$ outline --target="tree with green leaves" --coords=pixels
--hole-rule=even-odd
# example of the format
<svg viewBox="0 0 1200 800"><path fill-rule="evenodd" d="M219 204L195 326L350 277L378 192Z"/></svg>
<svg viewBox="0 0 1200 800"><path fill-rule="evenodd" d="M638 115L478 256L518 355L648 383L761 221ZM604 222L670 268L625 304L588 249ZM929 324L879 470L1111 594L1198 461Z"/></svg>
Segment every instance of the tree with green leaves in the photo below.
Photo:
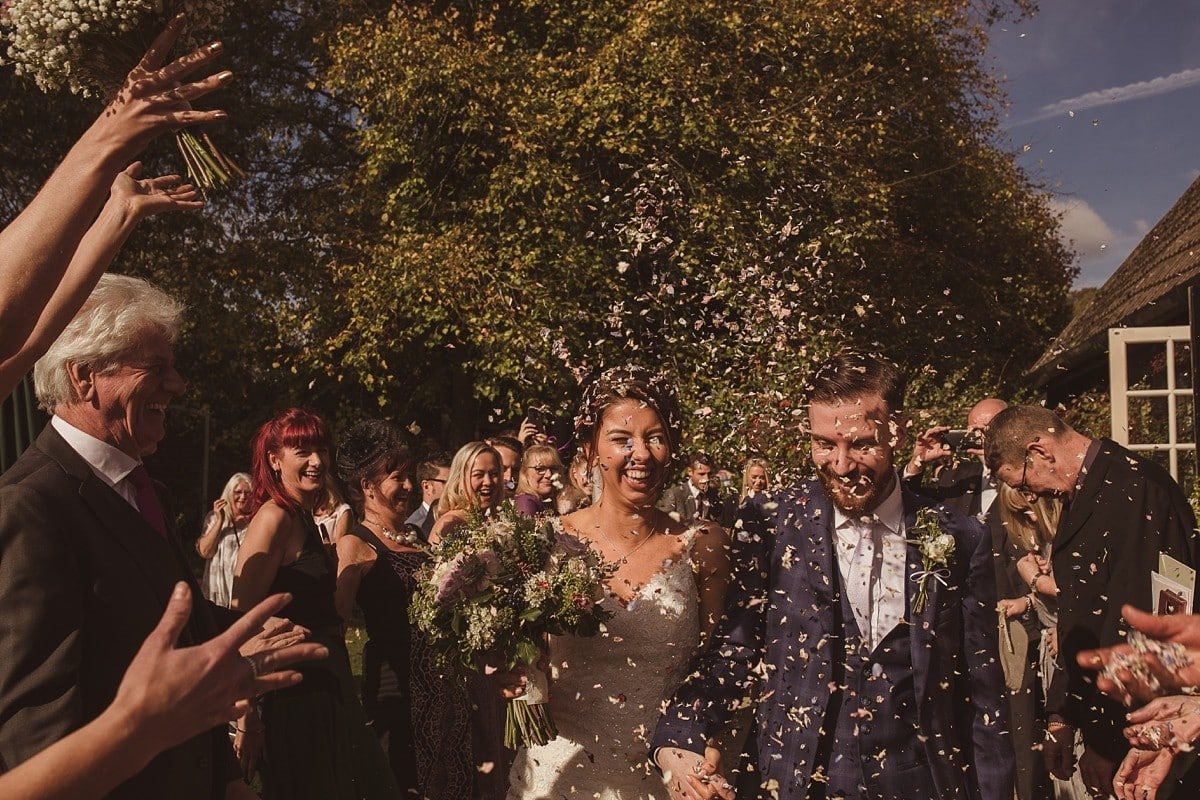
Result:
<svg viewBox="0 0 1200 800"><path fill-rule="evenodd" d="M882 350L935 386L956 374L981 395L1011 387L1065 320L1073 270L1044 197L997 143L996 115L1004 95L981 65L988 24L1014 8L956 0L914 4L900 0L679 0L525 0L490 3L406 3L338 30L326 79L333 92L355 105L361 166L347 181L353 209L333 271L336 288L328 354L317 351L311 365L338 381L359 383L402 418L423 405L456 408L461 421L538 400L566 407L577 394L576 382L602 366L629 360L665 368L679 378L696 443L730 457L750 448L793 461L797 410L810 365L834 348L848 345Z"/></svg>

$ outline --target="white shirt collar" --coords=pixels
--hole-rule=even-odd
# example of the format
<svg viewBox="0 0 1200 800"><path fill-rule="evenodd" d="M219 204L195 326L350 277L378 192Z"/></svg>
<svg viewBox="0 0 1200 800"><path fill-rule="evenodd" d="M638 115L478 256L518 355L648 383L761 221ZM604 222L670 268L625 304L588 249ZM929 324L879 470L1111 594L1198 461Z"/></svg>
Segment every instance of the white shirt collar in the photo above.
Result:
<svg viewBox="0 0 1200 800"><path fill-rule="evenodd" d="M55 414L51 420L51 424L73 450L80 455L89 466L111 486L115 486L125 479L141 462L132 458L121 450L80 430Z"/></svg>
<svg viewBox="0 0 1200 800"><path fill-rule="evenodd" d="M699 498L701 491L689 478L687 481L687 485L690 493L693 498Z"/></svg>
<svg viewBox="0 0 1200 800"><path fill-rule="evenodd" d="M892 533L898 534L903 530L904 513L901 479L897 476L892 490L869 517L876 519ZM861 517L850 517L834 504L834 528L838 529L847 524L860 521Z"/></svg>

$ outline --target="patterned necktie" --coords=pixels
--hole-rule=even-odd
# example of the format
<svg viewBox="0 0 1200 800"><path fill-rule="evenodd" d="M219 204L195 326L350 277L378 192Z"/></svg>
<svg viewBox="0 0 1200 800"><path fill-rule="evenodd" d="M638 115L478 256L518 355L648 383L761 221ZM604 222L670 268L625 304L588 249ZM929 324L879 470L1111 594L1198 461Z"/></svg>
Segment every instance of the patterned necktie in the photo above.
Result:
<svg viewBox="0 0 1200 800"><path fill-rule="evenodd" d="M163 536L167 533L165 514L153 486L150 478L143 465L139 464L128 476L136 490L136 498L140 514L153 529Z"/></svg>
<svg viewBox="0 0 1200 800"><path fill-rule="evenodd" d="M854 527L860 535L852 558L846 587L847 595L860 631L861 638L868 651L873 650L873 639L871 626L872 612L872 582L876 548L876 533L874 524L855 522Z"/></svg>

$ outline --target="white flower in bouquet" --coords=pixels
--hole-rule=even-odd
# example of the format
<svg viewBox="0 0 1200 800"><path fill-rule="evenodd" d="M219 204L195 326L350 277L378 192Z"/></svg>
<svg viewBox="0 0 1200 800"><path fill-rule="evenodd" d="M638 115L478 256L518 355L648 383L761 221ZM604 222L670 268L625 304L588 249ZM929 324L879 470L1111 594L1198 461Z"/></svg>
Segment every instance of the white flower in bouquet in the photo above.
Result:
<svg viewBox="0 0 1200 800"><path fill-rule="evenodd" d="M114 92L151 42L159 29L172 17L181 12L188 13L183 42L198 44L198 35L215 31L224 19L229 0L6 0L0 12L0 24L10 42L5 61L13 64L17 73L32 78L44 92L67 88L74 93L89 96ZM131 35L141 41L121 41ZM113 65L113 59L121 59L122 63ZM106 38L116 50L109 50Z"/></svg>
<svg viewBox="0 0 1200 800"><path fill-rule="evenodd" d="M922 543L922 555L932 563L942 565L947 564L955 549L955 539L947 533L942 533Z"/></svg>

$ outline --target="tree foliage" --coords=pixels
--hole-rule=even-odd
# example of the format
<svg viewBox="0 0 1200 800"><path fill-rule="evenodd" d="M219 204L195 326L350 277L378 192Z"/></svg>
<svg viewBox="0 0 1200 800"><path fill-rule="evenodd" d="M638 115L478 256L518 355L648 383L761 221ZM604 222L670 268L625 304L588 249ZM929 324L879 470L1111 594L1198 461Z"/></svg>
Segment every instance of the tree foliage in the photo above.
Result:
<svg viewBox="0 0 1200 800"><path fill-rule="evenodd" d="M605 365L635 360L675 374L689 410L694 443L729 458L754 448L784 463L796 461L796 408L813 361L843 344L880 349L917 374L918 404L946 409L976 394L1016 389L1021 374L1065 320L1072 268L1044 199L997 141L996 110L1004 97L981 66L987 24L1013 7L976 0L774 0L506 0L492 3L361 0L244 0L220 34L237 81L211 102L231 111L219 144L252 173L239 191L213 198L203 214L153 220L131 239L115 268L154 279L192 309L178 357L192 386L180 405L211 410L215 450L209 486L199 491L200 417L176 414L157 469L190 508L210 499L227 473L246 466L252 428L283 404L304 402L339 420L381 412L404 424L414 419L453 445L493 417L509 419L534 402L567 412L579 395L578 382ZM47 97L0 68L0 222L20 209L98 109L74 97ZM178 170L169 141L148 153L150 172Z"/></svg>
<svg viewBox="0 0 1200 800"><path fill-rule="evenodd" d="M632 360L666 368L680 379L696 443L731 455L748 446L788 460L796 405L813 360L843 344L877 348L917 371L933 362L941 375L996 376L986 391L1011 387L1065 320L1072 267L1044 198L996 142L995 111L1003 96L981 66L986 31L976 4L955 0L791 0L764 2L717 0L521 0L495 3L402 3L380 16L342 27L333 41L329 84L357 108L362 166L351 178L353 209L368 227L347 232L336 268L338 322L328 343L338 357L317 364L339 379L360 381L398 414L430 402L451 406L467 392L500 408L573 399L576 381L603 365ZM404 385L405 365L439 362L417 390Z"/></svg>

